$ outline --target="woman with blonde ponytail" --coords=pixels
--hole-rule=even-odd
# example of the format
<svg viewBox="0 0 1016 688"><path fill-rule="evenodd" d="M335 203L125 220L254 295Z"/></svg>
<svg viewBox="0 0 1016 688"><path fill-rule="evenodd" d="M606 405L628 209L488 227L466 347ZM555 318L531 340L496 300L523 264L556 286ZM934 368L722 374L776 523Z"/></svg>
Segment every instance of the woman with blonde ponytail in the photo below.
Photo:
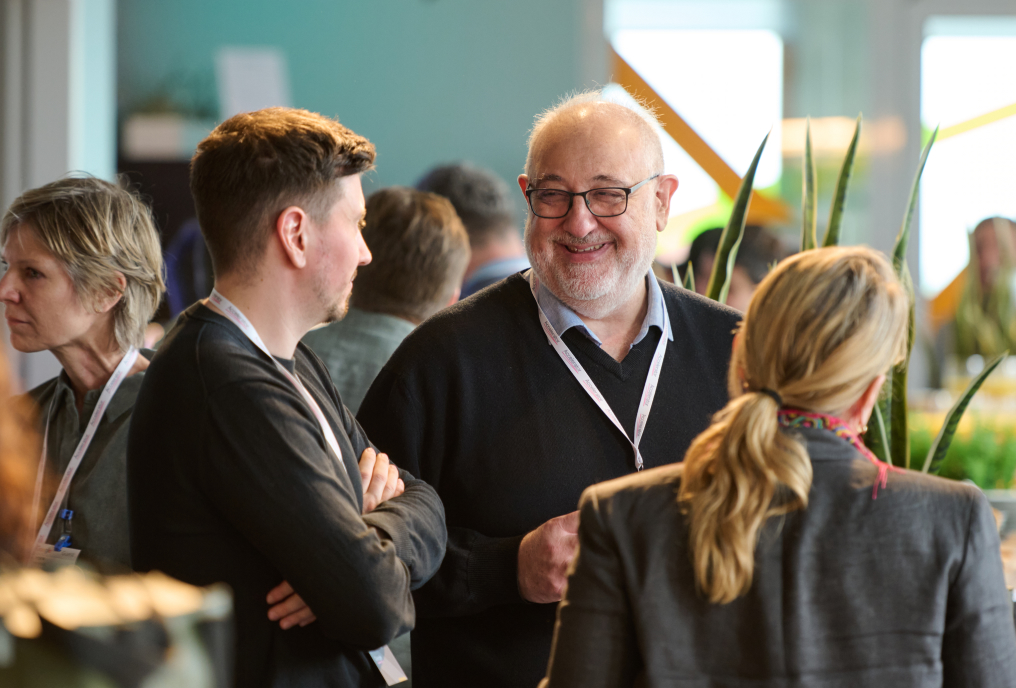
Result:
<svg viewBox="0 0 1016 688"><path fill-rule="evenodd" d="M568 686L851 687L1016 687L1016 632L1003 578L995 523L983 494L974 487L894 468L878 461L860 441L889 368L905 356L908 298L883 255L867 248L827 248L801 253L781 263L759 286L735 340L729 374L730 402L691 446L682 462L588 488L580 501L579 548L560 607L546 688Z"/></svg>

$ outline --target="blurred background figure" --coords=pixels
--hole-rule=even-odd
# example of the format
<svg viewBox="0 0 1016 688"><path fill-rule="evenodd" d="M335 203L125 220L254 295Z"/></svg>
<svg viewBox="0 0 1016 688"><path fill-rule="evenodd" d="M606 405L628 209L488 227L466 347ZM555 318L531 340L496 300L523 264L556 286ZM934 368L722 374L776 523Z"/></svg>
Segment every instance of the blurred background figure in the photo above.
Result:
<svg viewBox="0 0 1016 688"><path fill-rule="evenodd" d="M164 290L159 239L148 208L135 195L120 186L92 177L68 177L24 193L11 204L0 225L0 246L7 269L0 281L0 295L13 348L21 352L51 351L60 363L63 372L26 394L37 407L44 443L33 502L39 507L38 541L32 558L60 555L65 563L80 554L94 563L130 569L126 488L126 444L129 421L148 359L138 351ZM59 489L56 481L67 475L71 482Z"/></svg>
<svg viewBox="0 0 1016 688"><path fill-rule="evenodd" d="M970 260L963 294L957 307L955 323L955 352L962 361L973 355L991 357L1016 346L1016 275L1016 223L1004 217L990 217L977 224L970 238Z"/></svg>
<svg viewBox="0 0 1016 688"><path fill-rule="evenodd" d="M517 227L508 185L493 172L462 162L439 166L432 169L416 184L418 189L435 193L450 200L468 233L471 252L471 258L467 267L460 297L465 298L481 289L529 267L524 247Z"/></svg>
<svg viewBox="0 0 1016 688"><path fill-rule="evenodd" d="M776 263L788 255L788 251L778 237L764 227L749 225L744 227L744 235L737 254L726 304L744 313L756 288ZM715 227L704 231L693 240L690 249L688 262L678 268L683 280L689 261L692 266L695 282L695 292L705 295L723 228Z"/></svg>
<svg viewBox="0 0 1016 688"><path fill-rule="evenodd" d="M372 255L372 263L358 269L347 315L341 320L310 332L302 339L325 363L345 405L355 414L373 379L400 343L415 327L439 310L457 301L463 277L470 259L469 238L451 203L438 195L403 187L392 187L375 192L367 201L363 237Z"/></svg>

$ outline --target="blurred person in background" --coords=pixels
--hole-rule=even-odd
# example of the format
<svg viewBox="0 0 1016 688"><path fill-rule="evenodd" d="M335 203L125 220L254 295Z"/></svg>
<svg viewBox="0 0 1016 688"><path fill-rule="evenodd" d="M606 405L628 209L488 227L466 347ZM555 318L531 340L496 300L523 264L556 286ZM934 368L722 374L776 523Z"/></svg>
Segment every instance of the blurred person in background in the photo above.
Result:
<svg viewBox="0 0 1016 688"><path fill-rule="evenodd" d="M362 235L372 255L371 263L359 268L345 318L307 333L303 340L324 362L345 406L355 413L375 376L405 337L418 325L441 309L457 301L470 252L467 234L449 201L441 196L404 187L392 187L375 192L367 200Z"/></svg>
<svg viewBox="0 0 1016 688"><path fill-rule="evenodd" d="M682 463L593 486L580 499L579 548L558 613L552 657L542 688L668 685L779 686L927 686L1000 688L1016 686L1016 632L1005 585L994 518L984 494L974 486L891 467L875 458L860 441L889 368L905 356L908 297L885 256L866 248L822 248L790 257L762 282L736 336L729 374L731 400L690 447Z"/></svg>
<svg viewBox="0 0 1016 688"><path fill-rule="evenodd" d="M973 355L989 358L1016 347L1016 223L1004 217L990 217L978 223L970 237L970 258L966 279L951 328L945 327L935 342L943 364L951 348L962 361Z"/></svg>
<svg viewBox="0 0 1016 688"><path fill-rule="evenodd" d="M471 257L467 266L460 296L464 299L481 289L529 267L524 246L516 224L508 185L491 171L463 162L434 167L417 184L418 189L435 193L449 199L464 225L470 241Z"/></svg>
<svg viewBox="0 0 1016 688"><path fill-rule="evenodd" d="M26 394L37 405L43 447L34 494L35 514L40 518L32 553L33 563L73 563L80 555L94 564L130 568L126 487L126 443L134 402L150 360L138 350L164 290L159 237L147 206L122 186L91 177L68 177L24 193L10 205L0 224L0 242L5 271L0 283L0 294L12 346L20 352L51 351L64 368L60 374Z"/></svg>
<svg viewBox="0 0 1016 688"><path fill-rule="evenodd" d="M746 311L753 293L774 264L786 257L787 252L780 239L762 226L747 225L736 257L726 304L742 312ZM718 248L723 228L718 227L703 231L692 241L688 262L678 268L683 279L690 262L694 273L695 291L705 295L713 268L715 254Z"/></svg>

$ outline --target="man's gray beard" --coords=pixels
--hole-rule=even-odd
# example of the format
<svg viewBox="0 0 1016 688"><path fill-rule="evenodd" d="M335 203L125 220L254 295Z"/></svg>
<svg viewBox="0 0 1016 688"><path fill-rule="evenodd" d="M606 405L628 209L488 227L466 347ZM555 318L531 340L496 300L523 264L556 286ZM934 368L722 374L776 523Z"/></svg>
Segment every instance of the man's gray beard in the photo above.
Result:
<svg viewBox="0 0 1016 688"><path fill-rule="evenodd" d="M595 280L584 274L586 266L576 265L560 274L555 271L556 267L546 253L538 254L531 249L530 223L527 221L525 243L528 258L537 277L558 299L578 314L593 319L600 319L609 315L629 301L642 283L650 268L655 255L655 233L647 236L648 240L639 242L635 249L619 256L618 267L604 279Z"/></svg>

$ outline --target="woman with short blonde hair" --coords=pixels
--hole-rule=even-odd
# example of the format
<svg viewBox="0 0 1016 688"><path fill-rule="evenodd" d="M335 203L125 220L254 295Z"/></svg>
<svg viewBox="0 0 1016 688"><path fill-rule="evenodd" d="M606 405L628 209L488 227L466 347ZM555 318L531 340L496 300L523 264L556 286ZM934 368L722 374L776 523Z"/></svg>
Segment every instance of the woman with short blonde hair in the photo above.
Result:
<svg viewBox="0 0 1016 688"><path fill-rule="evenodd" d="M6 270L0 282L0 296L13 347L21 352L51 351L64 367L60 375L30 391L27 396L37 404L44 441L33 502L36 518L32 558L35 563L75 561L79 552L94 562L129 566L125 467L127 431L133 403L149 361L137 351L164 290L160 241L149 210L135 194L116 184L87 176L68 177L27 192L13 202L0 223L0 245Z"/></svg>
<svg viewBox="0 0 1016 688"><path fill-rule="evenodd" d="M801 253L781 263L758 287L736 338L730 368L731 401L690 447L683 462L591 487L582 497L578 552L560 610L546 686L809 686L1016 686L1016 633L1005 587L993 516L983 494L974 487L887 466L874 457L860 440L890 366L905 356L908 298L885 257L867 248L827 248Z"/></svg>

